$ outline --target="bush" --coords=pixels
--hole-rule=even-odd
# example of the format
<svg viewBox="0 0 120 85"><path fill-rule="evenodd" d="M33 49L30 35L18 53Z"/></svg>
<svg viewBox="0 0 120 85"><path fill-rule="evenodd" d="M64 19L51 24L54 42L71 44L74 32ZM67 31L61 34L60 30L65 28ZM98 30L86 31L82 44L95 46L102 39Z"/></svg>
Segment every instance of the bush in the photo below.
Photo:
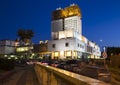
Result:
<svg viewBox="0 0 120 85"><path fill-rule="evenodd" d="M2 59L0 59L0 69L3 70L10 70L14 69L15 65L14 62L14 60Z"/></svg>
<svg viewBox="0 0 120 85"><path fill-rule="evenodd" d="M111 56L111 61L110 65L113 67L118 68L120 68L120 56L118 55L114 55L116 56Z"/></svg>

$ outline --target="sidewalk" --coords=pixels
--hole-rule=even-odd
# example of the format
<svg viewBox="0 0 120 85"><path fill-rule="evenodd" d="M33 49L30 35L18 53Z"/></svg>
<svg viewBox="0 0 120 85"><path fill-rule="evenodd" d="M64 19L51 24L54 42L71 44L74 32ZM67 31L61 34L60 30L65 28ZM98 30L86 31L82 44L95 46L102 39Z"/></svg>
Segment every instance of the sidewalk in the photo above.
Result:
<svg viewBox="0 0 120 85"><path fill-rule="evenodd" d="M16 69L16 73L12 76L10 77L8 81L7 81L2 84L0 84L1 85L39 85L39 84L34 71L33 68L33 66L24 66L26 67L21 67Z"/></svg>

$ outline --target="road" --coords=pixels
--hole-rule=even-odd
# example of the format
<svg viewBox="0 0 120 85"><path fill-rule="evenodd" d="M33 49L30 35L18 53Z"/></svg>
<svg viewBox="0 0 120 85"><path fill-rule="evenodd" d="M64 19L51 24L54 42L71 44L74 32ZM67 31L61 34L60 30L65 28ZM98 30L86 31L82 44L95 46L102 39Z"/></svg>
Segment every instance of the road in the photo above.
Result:
<svg viewBox="0 0 120 85"><path fill-rule="evenodd" d="M9 78L1 84L0 85L40 85L35 74L34 70L33 65L24 65L26 66L16 67L15 70L16 72Z"/></svg>

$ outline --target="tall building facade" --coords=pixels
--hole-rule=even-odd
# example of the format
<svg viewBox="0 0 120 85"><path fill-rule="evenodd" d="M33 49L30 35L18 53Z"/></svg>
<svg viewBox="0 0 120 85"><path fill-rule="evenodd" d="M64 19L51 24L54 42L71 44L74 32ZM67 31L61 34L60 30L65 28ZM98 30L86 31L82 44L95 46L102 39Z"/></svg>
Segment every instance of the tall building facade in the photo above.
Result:
<svg viewBox="0 0 120 85"><path fill-rule="evenodd" d="M50 41L48 41L48 51L50 51L52 53L51 56L52 59L69 59L86 58L99 58L100 54L101 54L100 49L100 47L94 43L90 41L85 37L82 34L82 22L81 17L82 19L82 14L80 9L78 5L74 4L70 5L70 6L63 9L62 8L58 8L54 11L53 11L52 15L51 28L51 34L52 40Z"/></svg>
<svg viewBox="0 0 120 85"><path fill-rule="evenodd" d="M73 37L79 39L80 39L80 35L82 35L82 29L81 16L81 12L78 6L73 4L74 5L69 6L71 7L67 7L64 9L58 8L60 9L55 10L52 14L51 28L52 30L52 38L53 40L58 39Z"/></svg>

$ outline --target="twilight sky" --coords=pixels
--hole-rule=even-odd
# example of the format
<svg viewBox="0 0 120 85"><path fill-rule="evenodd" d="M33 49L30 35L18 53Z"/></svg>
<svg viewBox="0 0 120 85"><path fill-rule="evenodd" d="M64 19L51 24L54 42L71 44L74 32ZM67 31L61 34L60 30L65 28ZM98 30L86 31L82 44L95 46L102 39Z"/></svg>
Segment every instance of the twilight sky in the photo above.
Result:
<svg viewBox="0 0 120 85"><path fill-rule="evenodd" d="M51 34L50 35L51 29L51 15L52 11L56 10L57 7L61 7L63 8L73 3L78 4L81 9L82 13L82 31L83 35L87 37L89 40L97 42L100 46L106 46L104 45L111 46L120 46L120 0L0 0L0 39L10 39L15 40L17 37L17 30L20 28L28 29L32 29L33 30L35 34L33 38L33 42L38 43L40 39L41 40L50 40ZM102 40L102 42L99 41Z"/></svg>

